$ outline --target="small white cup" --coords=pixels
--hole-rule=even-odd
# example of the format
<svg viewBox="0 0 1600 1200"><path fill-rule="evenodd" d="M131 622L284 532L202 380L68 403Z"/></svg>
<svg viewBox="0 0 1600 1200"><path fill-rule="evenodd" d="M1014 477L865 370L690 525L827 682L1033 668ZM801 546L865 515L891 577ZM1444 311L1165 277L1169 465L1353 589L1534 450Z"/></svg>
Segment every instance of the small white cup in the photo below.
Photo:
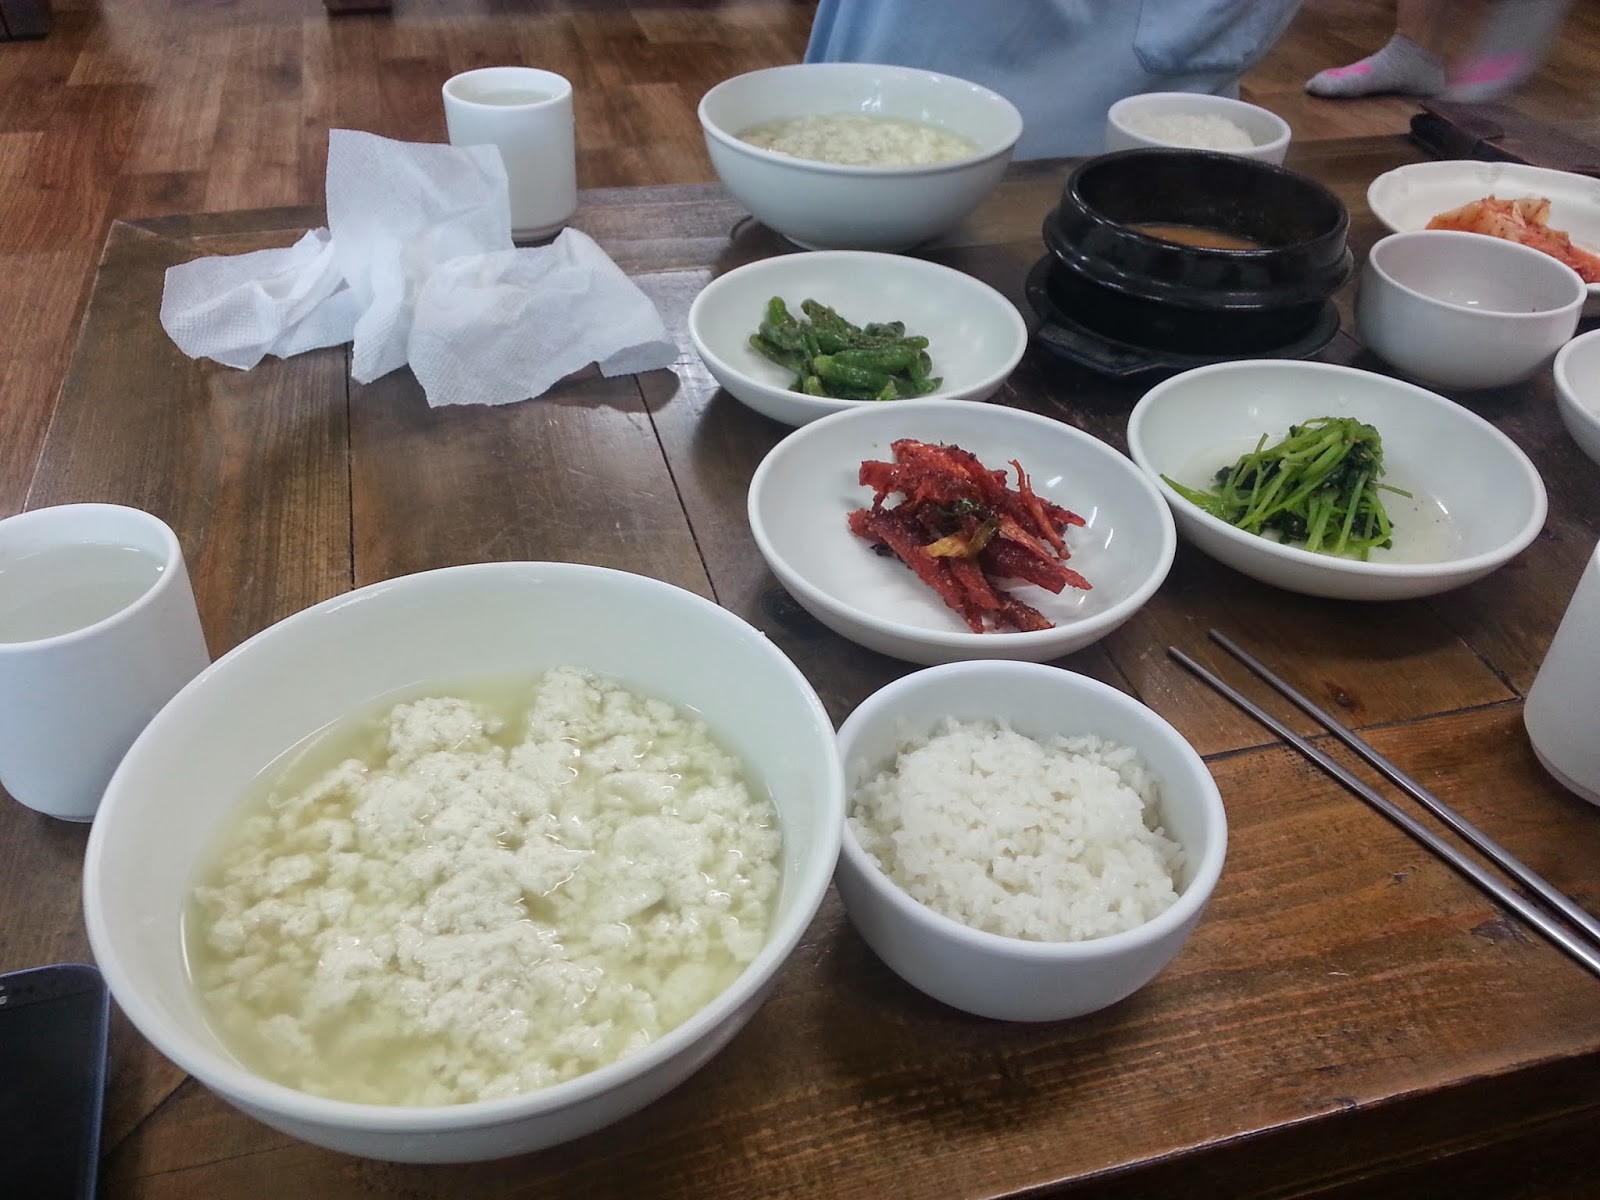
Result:
<svg viewBox="0 0 1600 1200"><path fill-rule="evenodd" d="M210 661L178 538L164 522L142 510L109 504L74 504L38 509L0 521L0 784L19 802L44 814L72 821L92 821L107 783L130 745L157 711Z"/></svg>
<svg viewBox="0 0 1600 1200"><path fill-rule="evenodd" d="M534 68L508 66L481 68L453 76L443 86L442 93L450 144L460 146L492 144L499 148L507 171L513 239L521 241L542 239L559 231L576 211L577 199L573 98L571 82L559 74Z"/></svg>
<svg viewBox="0 0 1600 1200"><path fill-rule="evenodd" d="M1563 786L1592 803L1600 804L1600 546L1596 547L1586 566L1525 702L1524 720L1536 757Z"/></svg>

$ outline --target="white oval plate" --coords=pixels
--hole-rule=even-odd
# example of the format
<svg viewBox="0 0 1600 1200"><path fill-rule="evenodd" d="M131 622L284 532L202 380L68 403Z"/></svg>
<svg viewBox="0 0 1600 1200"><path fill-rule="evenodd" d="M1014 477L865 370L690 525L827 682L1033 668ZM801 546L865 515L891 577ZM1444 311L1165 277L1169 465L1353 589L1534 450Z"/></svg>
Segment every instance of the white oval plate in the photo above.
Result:
<svg viewBox="0 0 1600 1200"><path fill-rule="evenodd" d="M855 323L904 321L908 334L927 336L934 372L944 383L925 399L985 399L998 390L1023 357L1029 341L1026 323L1014 305L993 287L956 269L909 256L867 251L818 251L759 260L734 269L706 285L691 304L687 325L692 344L715 379L735 398L774 420L798 426L834 412L905 401L861 401L812 396L788 390L795 374L764 357L748 343L764 318L769 299L779 295L798 316L804 299L816 299Z"/></svg>
<svg viewBox="0 0 1600 1200"><path fill-rule="evenodd" d="M1535 466L1511 439L1473 412L1433 392L1385 375L1327 363L1259 360L1210 365L1176 375L1151 388L1131 411L1127 433L1131 455L1171 505L1180 535L1212 557L1258 580L1290 591L1336 599L1390 601L1433 595L1483 578L1528 547L1545 523L1548 496ZM1387 484L1413 493L1384 499L1395 528L1394 545L1364 561L1313 552L1241 530L1201 510L1162 480L1164 475L1190 487L1205 489L1218 468L1231 464L1265 434L1270 442L1280 439L1293 424L1321 416L1355 417L1376 427L1383 439Z"/></svg>
<svg viewBox="0 0 1600 1200"><path fill-rule="evenodd" d="M1162 496L1129 459L1102 441L1063 422L1017 409L971 401L918 399L874 405L826 416L793 432L770 451L753 475L748 496L748 516L757 544L775 576L801 605L838 634L881 653L925 665L984 658L1048 661L1083 648L1110 633L1141 607L1164 581L1176 549L1176 529ZM1087 526L1068 529L1069 564L1094 585L1089 592L1068 588L1058 595L1014 580L1003 586L1055 624L1053 630L972 633L959 616L897 559L878 555L848 528L848 513L871 504L872 491L858 483L859 465L865 459L892 460L891 442L901 438L958 445L1016 481L1008 460L1020 461L1038 495L1084 516Z"/></svg>
<svg viewBox="0 0 1600 1200"><path fill-rule="evenodd" d="M1491 195L1504 199L1545 196L1551 202L1549 225L1568 234L1577 247L1600 255L1600 179L1521 164L1454 160L1405 165L1380 175L1368 186L1367 203L1373 214L1391 233L1423 229L1434 216ZM1600 315L1600 284L1589 284L1584 316Z"/></svg>

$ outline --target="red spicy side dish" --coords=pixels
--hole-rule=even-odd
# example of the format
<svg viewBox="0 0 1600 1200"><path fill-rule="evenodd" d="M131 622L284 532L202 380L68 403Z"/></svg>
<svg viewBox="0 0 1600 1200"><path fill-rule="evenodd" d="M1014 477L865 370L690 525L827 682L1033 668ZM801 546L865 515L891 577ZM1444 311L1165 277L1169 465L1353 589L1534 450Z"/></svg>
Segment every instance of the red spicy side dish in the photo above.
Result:
<svg viewBox="0 0 1600 1200"><path fill-rule="evenodd" d="M880 552L898 557L976 632L1005 629L1036 631L1055 627L1039 611L1008 593L996 579L1026 581L1058 594L1067 586L1087 590L1093 585L1065 564L1070 555L1063 536L1068 526L1084 526L1084 518L1035 494L1020 462L1010 460L1018 478L1013 489L1004 470L990 470L967 450L903 438L892 443L894 462L867 460L860 464L859 483L874 490L872 506L849 513L849 528ZM884 503L894 493L902 498L893 505Z"/></svg>

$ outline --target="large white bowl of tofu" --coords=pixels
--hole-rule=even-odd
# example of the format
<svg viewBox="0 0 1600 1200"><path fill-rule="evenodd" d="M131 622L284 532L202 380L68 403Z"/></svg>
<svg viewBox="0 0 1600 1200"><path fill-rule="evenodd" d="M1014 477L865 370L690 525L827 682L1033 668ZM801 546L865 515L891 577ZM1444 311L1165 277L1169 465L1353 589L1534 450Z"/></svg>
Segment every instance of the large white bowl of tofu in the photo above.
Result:
<svg viewBox="0 0 1600 1200"><path fill-rule="evenodd" d="M344 1153L400 1162L462 1162L518 1155L593 1132L654 1101L712 1060L756 1013L829 888L843 825L842 773L831 720L800 671L754 627L702 596L643 576L570 563L502 562L445 568L373 584L295 614L246 641L199 675L146 727L111 780L90 835L83 879L89 944L120 1009L157 1050L231 1104L285 1134ZM320 740L355 715L388 711L348 745ZM754 896L758 921L742 920Z"/></svg>

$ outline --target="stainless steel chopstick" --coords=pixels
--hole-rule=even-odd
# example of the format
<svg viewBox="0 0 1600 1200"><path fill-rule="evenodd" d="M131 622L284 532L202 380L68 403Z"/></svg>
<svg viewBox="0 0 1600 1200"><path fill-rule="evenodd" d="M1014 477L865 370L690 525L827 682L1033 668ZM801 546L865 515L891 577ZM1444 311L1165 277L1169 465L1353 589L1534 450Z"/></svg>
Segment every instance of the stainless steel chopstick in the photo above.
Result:
<svg viewBox="0 0 1600 1200"><path fill-rule="evenodd" d="M1595 974L1600 977L1600 949L1590 944L1583 935L1558 921L1444 840L1315 746L1176 647L1169 647L1169 654L1183 666L1286 741L1451 866Z"/></svg>
<svg viewBox="0 0 1600 1200"><path fill-rule="evenodd" d="M1219 631L1211 629L1208 635L1250 670L1301 709L1495 863L1568 920L1581 928L1596 945L1600 947L1600 921L1441 799L1410 776L1362 738Z"/></svg>

